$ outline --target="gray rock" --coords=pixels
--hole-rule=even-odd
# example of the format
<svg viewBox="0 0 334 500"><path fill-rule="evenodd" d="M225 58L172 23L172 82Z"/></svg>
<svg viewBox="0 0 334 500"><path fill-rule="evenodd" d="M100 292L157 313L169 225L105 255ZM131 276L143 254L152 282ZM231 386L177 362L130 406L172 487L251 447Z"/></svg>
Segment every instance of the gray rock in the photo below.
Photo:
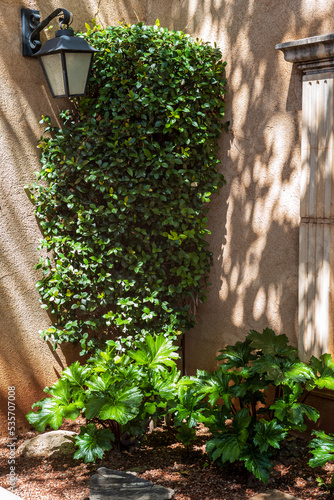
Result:
<svg viewBox="0 0 334 500"><path fill-rule="evenodd" d="M26 441L17 449L17 454L27 458L32 457L43 457L58 458L62 456L73 456L76 450L73 437L77 434L70 431L57 430L59 431L52 431L41 434Z"/></svg>
<svg viewBox="0 0 334 500"><path fill-rule="evenodd" d="M249 499L250 500L299 500L298 498L286 493L281 492L277 490L273 490L273 491L265 493L261 493L254 496Z"/></svg>
<svg viewBox="0 0 334 500"><path fill-rule="evenodd" d="M90 500L166 500L174 498L174 490L160 486L155 485L149 481L137 477L135 473L131 472L125 472L112 470L104 468L100 468L97 472L99 473L91 477Z"/></svg>

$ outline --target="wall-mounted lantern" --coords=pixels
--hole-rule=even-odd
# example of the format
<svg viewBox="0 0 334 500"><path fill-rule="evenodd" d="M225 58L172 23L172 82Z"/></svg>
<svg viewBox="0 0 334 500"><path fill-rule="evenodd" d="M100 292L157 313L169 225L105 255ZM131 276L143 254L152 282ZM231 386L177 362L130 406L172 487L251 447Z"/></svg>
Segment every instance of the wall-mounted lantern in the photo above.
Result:
<svg viewBox="0 0 334 500"><path fill-rule="evenodd" d="M21 9L23 56L32 56L39 57L43 70L51 90L53 97L63 97L80 96L85 95L93 58L93 54L97 51L88 44L84 39L74 36L73 31L69 26L73 19L73 15L66 9L58 8L40 23L39 11L28 9ZM41 48L40 33L59 13L63 13L63 17L59 18L60 30L56 31L56 38L48 40Z"/></svg>

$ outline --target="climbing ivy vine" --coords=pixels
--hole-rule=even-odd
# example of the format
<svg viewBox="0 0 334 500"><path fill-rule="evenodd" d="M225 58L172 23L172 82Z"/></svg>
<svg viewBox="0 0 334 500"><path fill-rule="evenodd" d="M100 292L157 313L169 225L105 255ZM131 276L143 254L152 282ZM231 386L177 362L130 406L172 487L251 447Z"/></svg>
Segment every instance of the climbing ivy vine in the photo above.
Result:
<svg viewBox="0 0 334 500"><path fill-rule="evenodd" d="M44 273L37 285L44 308L48 309L55 321L42 335L56 346L64 341L80 342L85 352L107 338L119 338L129 346L134 339L140 340L148 334L162 334L172 338L194 325L193 304L198 300L205 300L212 256L208 248L207 207L212 195L224 184L224 178L217 170L217 141L224 127L225 64L221 59L220 50L180 32L160 28L158 21L154 27L138 24L104 28L95 25L82 35L98 52L95 56L87 96L73 102L74 108L60 113L61 126L52 126L50 118L42 117L47 126L40 141L42 169L31 189L43 235L41 246L46 252L37 266Z"/></svg>

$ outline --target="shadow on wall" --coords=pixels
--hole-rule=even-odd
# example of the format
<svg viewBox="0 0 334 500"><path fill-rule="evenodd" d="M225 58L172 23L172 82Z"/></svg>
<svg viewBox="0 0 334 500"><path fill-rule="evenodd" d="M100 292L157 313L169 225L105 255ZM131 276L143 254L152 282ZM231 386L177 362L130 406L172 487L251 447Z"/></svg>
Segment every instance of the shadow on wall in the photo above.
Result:
<svg viewBox="0 0 334 500"><path fill-rule="evenodd" d="M50 323L48 316L40 307L38 293L34 285L41 275L34 268L39 259L38 241L41 236L34 214L34 209L24 190L24 186L35 181L34 172L39 170L39 150L35 148L44 126L38 124L42 114L50 116L55 124L60 110L70 107L69 101L64 99L53 99L50 94L38 60L23 58L21 54L21 24L20 15L21 7L33 8L40 11L42 20L60 5L58 1L40 0L31 5L31 1L11 0L0 0L0 27L2 35L2 47L0 58L0 264L0 433L7 435L7 403L8 387L16 386L16 422L18 428L27 424L24 416L30 409L32 403L44 396L43 388L53 383L63 369L77 357L77 352L71 345L54 353L40 338L38 331L46 328ZM112 3L102 0L87 0L80 2L68 0L64 6L74 14L73 29L84 30L85 24L95 17L104 25L115 24L119 21L136 22L138 17L143 18L145 13L142 3L136 0L122 0ZM59 24L55 19L51 24L55 27L42 36L52 37Z"/></svg>
<svg viewBox="0 0 334 500"><path fill-rule="evenodd" d="M296 344L299 198L301 77L274 49L276 43L331 32L330 24L334 18L334 6L330 0L322 0L316 3L303 0L262 1L248 0L120 0L111 3L106 0L83 0L79 10L77 0L67 0L65 7L74 13L74 28L80 30L95 17L104 26L120 21L135 22L139 19L153 25L157 17L162 25L172 29L181 29L219 45L228 64L227 71L229 90L226 119L231 121L231 131L221 139L222 170L228 182L212 203L209 225L212 232L210 242L214 257L209 301L199 307L197 327L187 337L188 370L193 371L195 367L211 368L218 349L243 337L250 327L258 329L271 325L278 333L284 331ZM56 120L60 109L68 107L68 101L51 99L38 61L26 61L21 55L20 26L20 8L32 6L30 0L1 0L0 24L3 45L0 57L0 306L0 399L0 409L6 416L7 386L17 386L17 406L20 417L29 411L31 403L43 396L42 389L51 384L73 353L51 353L47 345L40 340L38 332L50 323L46 313L40 309L35 283L40 275L33 268L39 257L37 248L40 235L31 204L24 191L24 186L34 180L33 172L39 169L37 141L43 129L38 123L43 113ZM43 19L60 5L56 0L37 0L34 4Z"/></svg>
<svg viewBox="0 0 334 500"><path fill-rule="evenodd" d="M226 74L230 92L226 99L226 119L231 121L230 131L221 138L221 168L228 182L212 202L209 217L210 243L214 258L208 302L199 306L196 327L186 335L187 372L193 372L197 368L213 369L216 353L226 344L242 340L250 328L261 330L268 326L278 333L286 333L293 344L297 346L299 197L302 75L293 65L284 62L282 54L275 50L275 45L280 42L318 35L333 31L334 4L325 0L316 5L302 0L265 1L245 0L175 0L168 5L162 0L148 0L148 24L152 24L158 17L162 26L187 32L194 36L218 45L227 63Z"/></svg>

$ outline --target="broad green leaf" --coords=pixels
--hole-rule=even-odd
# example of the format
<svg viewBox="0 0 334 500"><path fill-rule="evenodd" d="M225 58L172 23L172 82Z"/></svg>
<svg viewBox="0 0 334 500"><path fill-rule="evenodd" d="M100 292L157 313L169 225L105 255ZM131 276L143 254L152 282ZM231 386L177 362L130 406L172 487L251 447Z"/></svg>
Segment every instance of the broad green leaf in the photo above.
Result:
<svg viewBox="0 0 334 500"><path fill-rule="evenodd" d="M109 400L108 394L100 393L96 394L91 394L87 399L85 411L85 415L88 420L95 418L97 418L101 409Z"/></svg>
<svg viewBox="0 0 334 500"><path fill-rule="evenodd" d="M311 467L317 467L326 465L327 462L334 460L334 434L327 434L323 431L317 431L315 430L311 433L316 436L316 437L311 440L309 444L310 452L313 454L313 458L308 462Z"/></svg>
<svg viewBox="0 0 334 500"><path fill-rule="evenodd" d="M146 149L148 148L143 148L143 151L145 155L148 159L151 159L152 158L152 154L151 154L150 150Z"/></svg>
<svg viewBox="0 0 334 500"><path fill-rule="evenodd" d="M280 448L280 441L283 440L287 433L284 426L279 423L275 420L268 421L261 419L255 426L256 433L254 437L254 444L258 446L261 453L267 451L270 445L275 448Z"/></svg>
<svg viewBox="0 0 334 500"><path fill-rule="evenodd" d="M112 375L108 373L104 374L100 375L102 376L97 375L97 374L93 376L90 380L86 381L86 385L89 389L93 391L102 392L107 391L111 383L112 379Z"/></svg>
<svg viewBox="0 0 334 500"><path fill-rule="evenodd" d="M246 439L248 435L248 428L251 422L252 418L247 408L244 408L237 412L233 419L232 426L235 431L241 438L242 439L246 440Z"/></svg>
<svg viewBox="0 0 334 500"><path fill-rule="evenodd" d="M251 345L252 349L257 349L262 351L264 355L275 355L288 357L290 359L294 359L297 353L296 349L288 345L288 339L285 334L279 335L275 335L274 331L268 328L265 328L262 333L253 330L252 329L247 337L247 339L251 341Z"/></svg>
<svg viewBox="0 0 334 500"><path fill-rule="evenodd" d="M64 418L76 419L80 414L80 409L74 404L65 404L55 398L46 398L34 404L33 407L38 408L36 412L32 411L27 414L28 421L40 432L44 432L47 425L56 430L62 425Z"/></svg>
<svg viewBox="0 0 334 500"><path fill-rule="evenodd" d="M53 386L44 388L44 392L45 392L53 396L53 397L64 405L69 404L70 402L72 393L71 388L70 382L66 379L60 378Z"/></svg>
<svg viewBox="0 0 334 500"><path fill-rule="evenodd" d="M307 405L301 403L295 402L288 403L282 399L278 399L274 404L269 407L275 411L275 417L286 424L291 428L298 429L299 426L301 431L304 427L304 414L311 420L315 421L319 418L319 414L317 410Z"/></svg>
<svg viewBox="0 0 334 500"><path fill-rule="evenodd" d="M153 402L147 402L145 405L145 410L148 414L153 415L155 412L157 408L156 404Z"/></svg>
<svg viewBox="0 0 334 500"><path fill-rule="evenodd" d="M180 372L175 366L171 371L163 370L158 372L154 370L149 370L148 372L152 386L153 390L157 392L160 398L165 401L170 401L175 399L178 387L178 383L180 378Z"/></svg>
<svg viewBox="0 0 334 500"><path fill-rule="evenodd" d="M208 454L210 454L218 447L221 442L222 441L218 438L214 438L210 440L209 440L206 445L206 450Z"/></svg>
<svg viewBox="0 0 334 500"><path fill-rule="evenodd" d="M326 388L334 391L334 363L330 354L326 353L328 354L324 354L318 359L313 356L310 361L310 366L312 369L315 377L314 384L321 389Z"/></svg>
<svg viewBox="0 0 334 500"><path fill-rule="evenodd" d="M118 382L110 388L108 392L88 397L86 408L86 416L88 419L97 417L103 420L111 419L117 421L119 424L124 425L130 420L138 415L140 408L140 404L143 398L142 394L138 388L129 386L130 383Z"/></svg>
<svg viewBox="0 0 334 500"><path fill-rule="evenodd" d="M313 374L312 370L309 366L299 360L284 372L284 383L292 384L300 382L304 383L309 380L313 379Z"/></svg>
<svg viewBox="0 0 334 500"><path fill-rule="evenodd" d="M129 351L128 355L140 365L146 365L150 369L159 369L163 366L173 367L175 364L174 359L178 359L179 355L175 351L175 347L172 342L172 341L161 335L155 338L151 336L147 336L144 342L136 342L137 351Z"/></svg>
<svg viewBox="0 0 334 500"><path fill-rule="evenodd" d="M69 381L71 385L78 386L79 388L83 388L91 370L87 365L80 365L79 361L77 361L62 372L62 378Z"/></svg>
<svg viewBox="0 0 334 500"><path fill-rule="evenodd" d="M325 388L330 390L334 390L334 374L326 372L324 372L322 376L318 379L315 381L315 385L320 389L321 389Z"/></svg>
<svg viewBox="0 0 334 500"><path fill-rule="evenodd" d="M81 427L80 435L75 437L75 441L79 449L74 456L75 459L83 458L86 463L91 462L95 462L97 458L102 459L105 451L110 450L112 447L111 441L115 440L113 433L108 429L97 429L92 422L85 427Z"/></svg>
<svg viewBox="0 0 334 500"><path fill-rule="evenodd" d="M203 413L200 419L203 423L207 422L210 429L213 433L217 431L226 430L226 420L233 417L231 410L224 405L220 407L216 405L214 409L209 411L203 410Z"/></svg>
<svg viewBox="0 0 334 500"><path fill-rule="evenodd" d="M230 384L233 379L233 374L230 372L225 373L222 369L218 369L212 373L203 374L198 380L198 391L203 394L207 395L209 403L213 406L217 401L220 397L223 400L224 404L230 407L231 401L231 391Z"/></svg>
<svg viewBox="0 0 334 500"><path fill-rule="evenodd" d="M259 454L258 449L248 446L244 451L241 459L244 461L245 466L255 477L259 479L263 482L268 483L271 467L272 469L272 463L269 459L265 454Z"/></svg>
<svg viewBox="0 0 334 500"><path fill-rule="evenodd" d="M300 404L302 410L305 415L311 420L315 422L319 419L320 415L318 411L314 408L305 404Z"/></svg>
<svg viewBox="0 0 334 500"><path fill-rule="evenodd" d="M234 346L229 345L224 348L221 353L216 359L220 361L224 361L227 369L243 367L256 358L257 357L252 354L251 341L247 339L243 342L238 341Z"/></svg>
<svg viewBox="0 0 334 500"><path fill-rule="evenodd" d="M270 409L275 411L275 417L282 421L284 420L289 410L289 405L283 400L281 399L277 399L274 404L270 406Z"/></svg>
<svg viewBox="0 0 334 500"><path fill-rule="evenodd" d="M179 393L179 399L176 403L170 410L170 412L175 412L175 421L176 425L180 426L185 419L188 426L192 427L196 426L201 415L202 411L206 407L201 403L203 399L203 394L197 392L197 390L191 387L184 386L180 386Z"/></svg>
<svg viewBox="0 0 334 500"><path fill-rule="evenodd" d="M256 360L253 365L257 372L263 376L266 380L271 382L275 385L279 385L284 379L284 371L279 359L273 355L265 355Z"/></svg>
<svg viewBox="0 0 334 500"><path fill-rule="evenodd" d="M207 446L207 451L215 462L218 458L224 463L228 461L232 463L239 459L242 450L245 444L243 440L238 439L237 435L226 432L221 435L220 437L213 440L208 441Z"/></svg>

